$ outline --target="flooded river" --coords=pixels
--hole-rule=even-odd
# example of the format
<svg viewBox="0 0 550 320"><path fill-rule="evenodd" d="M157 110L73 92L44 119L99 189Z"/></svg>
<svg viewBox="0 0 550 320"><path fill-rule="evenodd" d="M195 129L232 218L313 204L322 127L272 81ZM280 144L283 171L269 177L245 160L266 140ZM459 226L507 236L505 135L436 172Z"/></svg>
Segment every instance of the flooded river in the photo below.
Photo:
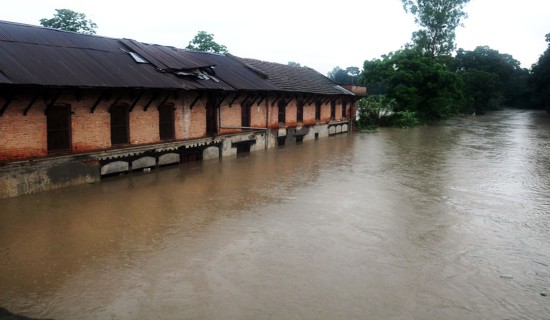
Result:
<svg viewBox="0 0 550 320"><path fill-rule="evenodd" d="M98 183L0 201L0 306L25 316L70 319L550 319L550 115L531 111L503 111L480 117L469 117L415 129L382 129L377 132L338 136L220 161L207 161L153 172L113 178Z"/></svg>

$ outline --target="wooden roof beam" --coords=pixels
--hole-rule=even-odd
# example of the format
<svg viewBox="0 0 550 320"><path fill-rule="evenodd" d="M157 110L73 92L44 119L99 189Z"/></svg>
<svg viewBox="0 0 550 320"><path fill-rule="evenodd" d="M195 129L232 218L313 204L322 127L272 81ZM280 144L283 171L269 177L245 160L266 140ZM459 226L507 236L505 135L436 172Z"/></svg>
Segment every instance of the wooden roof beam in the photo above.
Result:
<svg viewBox="0 0 550 320"><path fill-rule="evenodd" d="M14 96L13 94L9 94L5 96L5 100L6 100L0 109L0 116L2 116L3 115L5 111L11 103L14 98Z"/></svg>
<svg viewBox="0 0 550 320"><path fill-rule="evenodd" d="M40 93L36 93L29 103L23 112L23 115L26 116L28 112L34 104L40 95Z"/></svg>

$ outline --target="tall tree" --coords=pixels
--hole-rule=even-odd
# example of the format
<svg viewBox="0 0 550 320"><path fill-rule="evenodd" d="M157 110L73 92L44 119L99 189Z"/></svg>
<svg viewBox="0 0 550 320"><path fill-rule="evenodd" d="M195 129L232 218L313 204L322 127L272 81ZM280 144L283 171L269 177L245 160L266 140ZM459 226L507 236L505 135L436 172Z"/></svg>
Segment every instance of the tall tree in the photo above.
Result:
<svg viewBox="0 0 550 320"><path fill-rule="evenodd" d="M358 83L358 79L361 71L358 67L347 67L345 70L340 68L339 66L335 66L332 71L328 72L327 77L333 81L339 84L348 84L355 85Z"/></svg>
<svg viewBox="0 0 550 320"><path fill-rule="evenodd" d="M462 20L468 16L464 11L464 6L471 0L402 0L403 6L406 12L409 12L415 16L415 22L422 28L413 33L412 39L415 46L433 59L438 56L445 55L450 55L455 48L456 28L462 25Z"/></svg>
<svg viewBox="0 0 550 320"><path fill-rule="evenodd" d="M540 108L545 108L550 114L550 32L546 36L546 41L548 42L548 46L544 53L540 56L536 64L533 65L531 74L529 79L529 83L531 88L533 92L533 102L536 106Z"/></svg>
<svg viewBox="0 0 550 320"><path fill-rule="evenodd" d="M53 18L47 19L46 18L40 19L40 24L45 27L49 27L57 29L82 33L87 34L96 34L95 29L97 28L97 24L92 21L88 19L84 13L80 13L69 9L55 9L56 13L54 14Z"/></svg>
<svg viewBox="0 0 550 320"><path fill-rule="evenodd" d="M394 99L396 103L395 111L400 112L404 111L417 113L419 117L425 120L443 119L448 118L459 113L464 103L464 98L462 94L462 83L460 77L454 72L449 71L445 64L431 58L412 49L403 49L385 56L382 60L378 59L370 61L365 61L363 74L360 81L370 88L373 86L378 89L376 93L384 95L389 99ZM368 90L373 94L372 90Z"/></svg>
<svg viewBox="0 0 550 320"><path fill-rule="evenodd" d="M527 94L527 79L529 74L528 70L521 68L519 61L515 60L511 55L499 53L499 51L492 49L487 46L478 46L472 51L467 51L459 48L452 64L457 72L462 75L467 89L476 91L474 92L466 92L466 96L471 97L482 97L479 99L475 98L476 112L479 113L499 107L501 102L505 105L512 107L525 107Z"/></svg>
<svg viewBox="0 0 550 320"><path fill-rule="evenodd" d="M219 44L214 41L214 35L210 33L203 31L199 31L195 37L191 40L186 48L192 50L207 52L216 53L227 53L228 51L226 46Z"/></svg>

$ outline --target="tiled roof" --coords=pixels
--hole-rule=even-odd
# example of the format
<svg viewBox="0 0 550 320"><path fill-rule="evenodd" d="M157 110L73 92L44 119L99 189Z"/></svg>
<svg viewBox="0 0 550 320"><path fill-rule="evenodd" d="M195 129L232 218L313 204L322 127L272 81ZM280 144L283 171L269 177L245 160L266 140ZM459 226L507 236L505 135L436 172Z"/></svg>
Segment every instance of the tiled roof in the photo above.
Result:
<svg viewBox="0 0 550 320"><path fill-rule="evenodd" d="M307 67L298 67L253 59L245 58L237 58L248 66L253 70L259 71L259 73L267 76L269 81L283 91L329 95L354 95L352 93L331 81L331 80L315 70Z"/></svg>

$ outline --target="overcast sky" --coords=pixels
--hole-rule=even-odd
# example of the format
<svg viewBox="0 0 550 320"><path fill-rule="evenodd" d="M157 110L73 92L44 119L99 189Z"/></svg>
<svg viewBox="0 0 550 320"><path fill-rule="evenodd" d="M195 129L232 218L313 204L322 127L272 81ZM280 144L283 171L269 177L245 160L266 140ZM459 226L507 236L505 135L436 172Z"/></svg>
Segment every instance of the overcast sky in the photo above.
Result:
<svg viewBox="0 0 550 320"><path fill-rule="evenodd" d="M0 0L0 20L39 25L40 18L51 18L57 9L64 8L84 13L98 25L97 34L117 38L129 38L140 41L184 48L200 29L214 34L215 41L226 46L231 53L238 56L282 63L293 61L312 68L326 75L334 67L362 66L364 60L370 60L397 49L410 40L412 32L418 29L411 15L405 14L400 0L364 0L318 1L281 0L273 1L225 0L157 1L89 0ZM550 0L471 0L465 9L469 16L464 22L464 27L457 29L457 46L471 51L478 45L487 45L501 53L510 54L522 63L523 67L529 68L546 49L545 34L550 33Z"/></svg>

